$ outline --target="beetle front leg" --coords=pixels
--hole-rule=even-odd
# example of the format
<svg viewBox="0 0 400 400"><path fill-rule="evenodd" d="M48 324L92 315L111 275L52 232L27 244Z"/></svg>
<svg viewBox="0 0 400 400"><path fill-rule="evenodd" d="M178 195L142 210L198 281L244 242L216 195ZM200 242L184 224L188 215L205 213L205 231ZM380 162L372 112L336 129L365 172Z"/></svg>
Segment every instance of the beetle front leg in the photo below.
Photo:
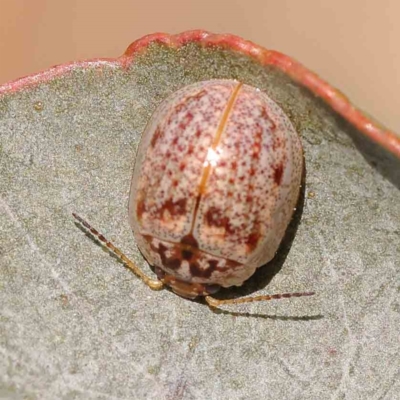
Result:
<svg viewBox="0 0 400 400"><path fill-rule="evenodd" d="M107 247L111 251L130 269L140 278L142 279L145 284L154 290L158 290L163 289L164 285L161 281L153 279L149 277L132 261L120 250L111 242L107 239L81 217L75 213L72 213L73 217L87 230L103 245Z"/></svg>

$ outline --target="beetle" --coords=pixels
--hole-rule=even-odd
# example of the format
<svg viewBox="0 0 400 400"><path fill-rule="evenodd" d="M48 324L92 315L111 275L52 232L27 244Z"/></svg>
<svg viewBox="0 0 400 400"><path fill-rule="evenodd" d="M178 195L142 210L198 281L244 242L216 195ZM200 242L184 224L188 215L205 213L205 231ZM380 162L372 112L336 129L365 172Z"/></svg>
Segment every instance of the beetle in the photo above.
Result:
<svg viewBox="0 0 400 400"><path fill-rule="evenodd" d="M299 196L303 169L303 151L299 136L286 114L265 92L235 80L220 79L198 82L181 88L162 102L153 114L142 135L132 177L128 208L129 220L139 249L156 273L158 279L151 279L100 233L75 213L74 217L87 229L112 251L152 289L160 289L166 284L177 294L190 299L203 295L210 306L215 307L224 304L265 300L297 296L310 296L313 292L280 294L228 300L218 300L210 296L222 287L240 286L261 266L270 261L276 253L291 219Z"/></svg>

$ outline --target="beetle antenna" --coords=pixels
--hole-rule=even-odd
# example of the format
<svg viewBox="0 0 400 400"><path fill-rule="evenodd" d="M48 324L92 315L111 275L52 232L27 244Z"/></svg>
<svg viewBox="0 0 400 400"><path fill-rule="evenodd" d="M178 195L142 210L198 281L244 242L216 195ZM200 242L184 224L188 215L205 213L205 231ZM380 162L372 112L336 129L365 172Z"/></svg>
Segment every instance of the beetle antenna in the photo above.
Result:
<svg viewBox="0 0 400 400"><path fill-rule="evenodd" d="M107 239L81 217L75 213L72 213L73 217L89 232L93 235L94 238L98 240L101 244L105 246L113 253L130 269L140 278L142 279L145 284L154 290L158 290L162 289L164 285L161 281L152 279L146 275L143 271L120 250L111 242Z"/></svg>
<svg viewBox="0 0 400 400"><path fill-rule="evenodd" d="M221 300L208 296L205 297L206 302L212 307L214 308L218 307L222 305L230 304L251 303L249 302L266 301L287 298L296 297L311 296L315 294L315 292L303 292L299 293L288 293L268 295L264 295L252 297L244 298L233 299Z"/></svg>

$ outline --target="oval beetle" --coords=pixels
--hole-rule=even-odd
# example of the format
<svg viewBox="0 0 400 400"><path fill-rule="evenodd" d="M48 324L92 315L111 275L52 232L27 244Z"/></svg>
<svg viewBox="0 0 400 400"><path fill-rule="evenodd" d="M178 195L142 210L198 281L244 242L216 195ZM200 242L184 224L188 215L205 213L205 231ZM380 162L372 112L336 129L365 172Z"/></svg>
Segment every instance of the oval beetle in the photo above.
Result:
<svg viewBox="0 0 400 400"><path fill-rule="evenodd" d="M146 275L116 247L74 212L73 215L79 222L112 251L152 289L160 289L166 284L177 294L192 299L203 295L210 306L267 300L288 297L311 296L314 292L276 294L237 299L219 300L210 296L221 287L240 286L260 267L273 258L281 242L292 216L299 196L303 166L303 153L300 139L291 122L280 107L262 91L234 80L211 80L196 83L180 89L161 103L152 116L141 138L132 179L129 201L129 220L139 249L151 266L155 269L158 279L152 279Z"/></svg>

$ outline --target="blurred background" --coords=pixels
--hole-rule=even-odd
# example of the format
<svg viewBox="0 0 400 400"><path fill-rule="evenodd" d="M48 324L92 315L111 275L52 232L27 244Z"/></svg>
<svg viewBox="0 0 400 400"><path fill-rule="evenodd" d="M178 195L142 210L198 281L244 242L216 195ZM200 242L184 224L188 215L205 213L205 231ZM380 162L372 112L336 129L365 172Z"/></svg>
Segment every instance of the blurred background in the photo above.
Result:
<svg viewBox="0 0 400 400"><path fill-rule="evenodd" d="M147 0L143 1L129 0L70 0L66 2L50 0L0 0L0 84L69 61L100 57L116 57L122 54L131 42L147 34L158 32L177 33L188 30L201 28L216 33L233 33L270 49L278 50L296 59L345 93L352 101L391 129L400 133L400 114L398 110L400 102L400 26L398 22L400 13L400 2L396 0L369 1L365 0L302 0L201 0Z"/></svg>

